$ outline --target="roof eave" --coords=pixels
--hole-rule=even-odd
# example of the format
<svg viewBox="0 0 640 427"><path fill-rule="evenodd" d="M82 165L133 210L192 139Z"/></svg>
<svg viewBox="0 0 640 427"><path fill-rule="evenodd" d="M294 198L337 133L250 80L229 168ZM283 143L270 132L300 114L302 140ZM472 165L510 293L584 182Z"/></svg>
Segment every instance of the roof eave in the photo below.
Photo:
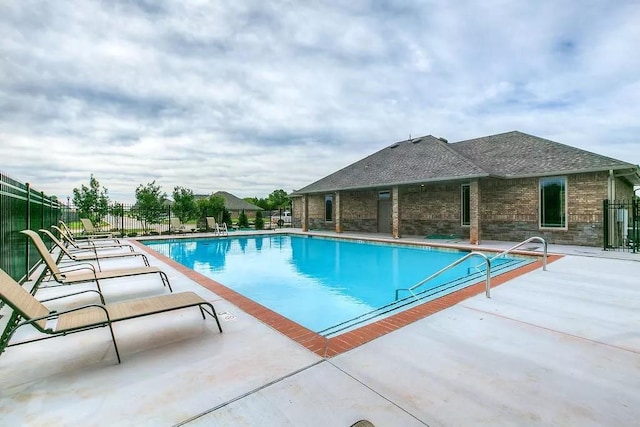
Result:
<svg viewBox="0 0 640 427"><path fill-rule="evenodd" d="M506 179L527 178L561 175L568 175L584 173L607 172L611 170L617 171L622 170L637 169L638 167L634 165L629 164L625 165L619 165L615 166L603 167L580 169L565 170L547 171L540 173L516 174L512 174L501 176Z"/></svg>
<svg viewBox="0 0 640 427"><path fill-rule="evenodd" d="M379 188L386 188L398 186L415 185L420 184L440 182L451 181L461 181L478 178L484 178L494 176L490 174L477 174L473 175L430 178L429 179L409 181L385 183L381 183L372 185L347 187L338 187L309 191L299 191L292 193L292 195L301 196L307 194L318 194L344 191L369 190Z"/></svg>

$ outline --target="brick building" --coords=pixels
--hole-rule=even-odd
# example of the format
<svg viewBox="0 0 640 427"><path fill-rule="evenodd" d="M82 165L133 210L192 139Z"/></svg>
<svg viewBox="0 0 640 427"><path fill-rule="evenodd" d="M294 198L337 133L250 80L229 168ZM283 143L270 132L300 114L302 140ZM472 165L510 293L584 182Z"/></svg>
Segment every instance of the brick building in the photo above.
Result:
<svg viewBox="0 0 640 427"><path fill-rule="evenodd" d="M632 199L634 185L640 185L640 168L636 165L613 159L517 131L453 143L430 136L398 142L323 178L293 193L293 225L306 230L310 229L388 233L396 237L403 235L454 235L469 239L474 245L482 240L521 241L533 236L542 236L551 243L597 246L603 242L603 199Z"/></svg>

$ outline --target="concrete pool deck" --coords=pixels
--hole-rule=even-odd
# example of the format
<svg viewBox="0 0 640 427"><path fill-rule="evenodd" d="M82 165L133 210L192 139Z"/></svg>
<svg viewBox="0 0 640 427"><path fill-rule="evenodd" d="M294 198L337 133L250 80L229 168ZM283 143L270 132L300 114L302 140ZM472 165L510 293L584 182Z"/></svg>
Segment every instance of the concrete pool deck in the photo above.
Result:
<svg viewBox="0 0 640 427"><path fill-rule="evenodd" d="M551 246L550 252L567 254L543 271L539 268L493 289L491 300L480 294L332 358L322 358L198 284L160 259L150 260L167 272L175 291L193 290L213 303L222 318L222 335L211 319L203 320L197 310L186 310L118 323L114 327L123 362L119 366L107 330L103 328L10 348L0 356L0 425L204 425L349 426L360 419L368 419L377 426L448 425L637 425L640 414L640 254L605 252L597 248ZM137 277L127 281L104 282L103 289L108 302L169 292L154 278ZM69 291L69 287L39 290L38 298ZM512 246L507 242L483 242L482 247L502 249ZM113 266L134 265L135 261L119 260ZM25 328L14 339L30 335L32 331ZM81 303L95 302L87 296Z"/></svg>

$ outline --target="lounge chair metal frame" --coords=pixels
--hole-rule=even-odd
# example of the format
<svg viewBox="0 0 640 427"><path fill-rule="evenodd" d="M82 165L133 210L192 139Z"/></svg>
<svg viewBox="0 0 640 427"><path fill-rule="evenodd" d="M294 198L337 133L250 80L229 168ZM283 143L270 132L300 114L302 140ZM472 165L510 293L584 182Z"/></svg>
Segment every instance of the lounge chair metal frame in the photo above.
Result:
<svg viewBox="0 0 640 427"><path fill-rule="evenodd" d="M100 260L114 259L132 257L142 257L145 266L150 266L147 256L145 254L137 252L125 252L119 253L99 254L96 247L88 248L84 248L74 251L75 253L70 252L60 240L55 237L52 233L44 229L40 229L39 231L48 237L70 261L80 262L85 261L96 261L99 270L102 271L100 264ZM79 254L76 252L90 252L90 254Z"/></svg>
<svg viewBox="0 0 640 427"><path fill-rule="evenodd" d="M132 245L124 243L119 243L119 239L108 240L110 239L92 239L76 240L73 235L62 221L60 221L60 227L53 225L50 227L58 233L63 242L65 242L67 248L77 250L86 250L87 248L104 249L129 247L130 252L134 252L134 249Z"/></svg>
<svg viewBox="0 0 640 427"><path fill-rule="evenodd" d="M169 232L182 233L187 232L187 228L185 224L182 223L178 217L171 217L169 226L170 228Z"/></svg>
<svg viewBox="0 0 640 427"><path fill-rule="evenodd" d="M84 233L87 237L97 239L113 239L113 234L109 232L102 232L96 229L93 225L92 221L87 218L79 218L82 224L84 229Z"/></svg>
<svg viewBox="0 0 640 427"><path fill-rule="evenodd" d="M13 309L13 314L5 330L0 338L0 354L9 347L108 326L119 364L121 359L112 325L115 322L197 306L200 310L202 317L206 320L205 313L215 319L220 333L222 333L220 322L213 305L192 292L183 292L110 304L105 304L103 296L99 291L87 290L39 301L6 273L0 268L0 298ZM91 291L98 293L102 303L88 304L64 310L51 310L41 303ZM9 344L11 338L17 329L26 325L31 325L40 332L49 336L31 339ZM104 313L103 317L97 313Z"/></svg>
<svg viewBox="0 0 640 427"><path fill-rule="evenodd" d="M33 291L35 293L47 274L60 285L50 285L47 287L93 282L95 282L99 292L103 293L100 284L100 280L112 279L138 275L158 273L160 276L164 286L167 286L172 293L173 291L167 275L163 271L156 267L143 267L131 269L96 271L95 266L89 263L80 263L75 265L62 267L58 266L40 236L35 232L31 230L24 230L20 232L30 237L31 241L38 251L46 267L39 276L34 286ZM81 271L86 269L90 273L74 278L72 273Z"/></svg>

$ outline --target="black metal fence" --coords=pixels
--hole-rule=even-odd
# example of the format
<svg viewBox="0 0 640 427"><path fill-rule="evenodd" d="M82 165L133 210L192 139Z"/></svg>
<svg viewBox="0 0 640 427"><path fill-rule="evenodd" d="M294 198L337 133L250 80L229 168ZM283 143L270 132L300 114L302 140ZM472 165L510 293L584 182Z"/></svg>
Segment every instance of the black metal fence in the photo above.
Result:
<svg viewBox="0 0 640 427"><path fill-rule="evenodd" d="M177 212L169 205L151 211L139 208L136 204L130 205L117 203L109 206L106 213L99 215L94 212L90 213L83 213L76 207L71 205L61 206L60 219L75 233L82 235L85 231L79 219L90 217L95 219L95 226L99 231L110 232L119 237L130 237L172 234L188 232L204 232L211 231L207 225L206 217L213 216L219 224L224 222L222 212L209 212L205 210L195 213L189 218L178 218ZM291 214L283 209L272 211L263 211L263 229L270 229L291 226ZM238 228L238 219L229 217L226 222L229 229ZM249 228L255 228L255 211L248 216Z"/></svg>
<svg viewBox="0 0 640 427"><path fill-rule="evenodd" d="M27 183L22 183L0 172L0 267L17 281L23 280L40 259L36 251L30 251L26 236L19 232L26 229L36 230L43 228L49 229L51 225L58 224L60 212L60 204L56 198L47 196L43 193L35 190Z"/></svg>
<svg viewBox="0 0 640 427"><path fill-rule="evenodd" d="M640 252L640 204L637 199L631 200L603 200L603 246L604 250L626 251L636 253Z"/></svg>
<svg viewBox="0 0 640 427"><path fill-rule="evenodd" d="M62 206L61 219L73 232L82 235L85 231L79 218L93 218L96 229L103 232L110 232L119 237L124 236L132 237L146 235L170 234L187 231L207 231L206 216L215 216L217 223L222 221L220 213L207 212L205 211L191 218L181 221L169 205L153 209L141 209L136 205L130 205L118 203L109 206L106 213L98 214L94 212L90 213L84 213L73 205Z"/></svg>

